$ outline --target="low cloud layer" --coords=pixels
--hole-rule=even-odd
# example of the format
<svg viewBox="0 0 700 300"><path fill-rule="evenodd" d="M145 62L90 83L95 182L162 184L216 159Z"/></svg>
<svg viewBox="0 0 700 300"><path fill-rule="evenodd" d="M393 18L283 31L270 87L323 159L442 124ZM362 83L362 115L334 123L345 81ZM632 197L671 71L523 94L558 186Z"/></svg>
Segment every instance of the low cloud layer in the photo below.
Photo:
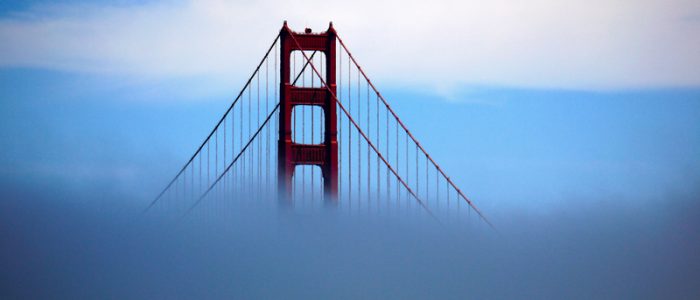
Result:
<svg viewBox="0 0 700 300"><path fill-rule="evenodd" d="M142 208L125 206L122 196L106 193L64 193L53 190L25 188L3 180L3 200L0 204L0 298L127 298L131 299L176 298L195 299L336 298L545 299L696 299L700 294L697 282L700 278L699 207L695 196L669 196L653 206L621 204L615 199L588 199L593 205L580 202L546 214L490 211L499 233L474 223L459 228L416 219L399 220L368 217L339 217L335 215L288 215L233 206L225 218L221 211L173 222L154 215L137 215Z"/></svg>
<svg viewBox="0 0 700 300"><path fill-rule="evenodd" d="M300 31L306 26L323 31L332 19L341 35L372 76L384 82L399 84L418 84L444 90L461 84L518 86L540 88L619 89L698 86L700 82L700 3L691 0L599 1L537 1L525 3L506 1L354 1L348 2L308 1L304 3L271 1L249 2L209 0L211 1L153 2L145 4L100 5L91 4L39 5L27 10L6 13L0 20L0 67L30 67L125 76L138 79L201 78L230 85L230 79L249 74L285 19L291 27Z"/></svg>

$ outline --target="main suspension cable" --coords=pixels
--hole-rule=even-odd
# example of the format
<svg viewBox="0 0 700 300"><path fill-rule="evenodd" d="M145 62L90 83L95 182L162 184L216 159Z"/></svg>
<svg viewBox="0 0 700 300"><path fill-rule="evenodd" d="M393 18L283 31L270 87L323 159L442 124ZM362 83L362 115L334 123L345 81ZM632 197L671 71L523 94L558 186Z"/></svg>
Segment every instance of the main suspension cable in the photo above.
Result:
<svg viewBox="0 0 700 300"><path fill-rule="evenodd" d="M208 142L211 137L218 129L220 125L242 96L243 92L248 88L254 77L261 67L264 62L268 57L271 51L276 44L279 39L281 35L279 33L275 38L253 73L248 80L235 99L209 134L204 140L187 162L184 165L177 174L166 186L150 204L144 209L143 213L146 213L165 193L173 184L186 169L195 158L200 152L204 146Z"/></svg>

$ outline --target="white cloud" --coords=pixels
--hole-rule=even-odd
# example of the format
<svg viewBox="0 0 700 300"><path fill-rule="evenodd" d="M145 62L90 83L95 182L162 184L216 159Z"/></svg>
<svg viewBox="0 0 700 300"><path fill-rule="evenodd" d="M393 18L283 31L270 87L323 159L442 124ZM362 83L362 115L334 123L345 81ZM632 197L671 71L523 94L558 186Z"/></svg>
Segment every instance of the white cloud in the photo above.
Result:
<svg viewBox="0 0 700 300"><path fill-rule="evenodd" d="M286 18L297 31L309 26L318 31L326 29L328 20L333 20L340 34L371 76L385 83L426 85L442 89L458 84L499 85L545 88L605 89L693 86L700 85L700 2L692 0L532 1L448 1L307 1L303 3L279 1L201 1L112 6L92 5L37 6L29 10L0 18L0 66L22 66L123 75L144 79L156 79L201 76L213 78L231 78L248 75Z"/></svg>

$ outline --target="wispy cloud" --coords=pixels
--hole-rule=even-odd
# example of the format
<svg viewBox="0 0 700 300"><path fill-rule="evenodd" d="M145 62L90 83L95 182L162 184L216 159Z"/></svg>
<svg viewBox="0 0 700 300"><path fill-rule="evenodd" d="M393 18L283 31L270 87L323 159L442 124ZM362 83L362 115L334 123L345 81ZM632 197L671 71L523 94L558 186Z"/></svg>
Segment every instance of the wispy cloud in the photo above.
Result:
<svg viewBox="0 0 700 300"><path fill-rule="evenodd" d="M250 71L285 19L298 31L307 26L323 31L331 20L369 73L385 83L416 84L444 88L461 84L484 85L501 85L542 88L613 89L693 86L700 85L700 24L687 17L700 14L700 3L692 0L602 1L530 1L526 4L507 1L336 1L311 1L296 3L277 1L212 1L156 2L128 5L97 5L93 4L39 5L28 10L5 15L0 21L0 67L18 66L124 75L140 79L156 79L201 76L220 79L242 76Z"/></svg>

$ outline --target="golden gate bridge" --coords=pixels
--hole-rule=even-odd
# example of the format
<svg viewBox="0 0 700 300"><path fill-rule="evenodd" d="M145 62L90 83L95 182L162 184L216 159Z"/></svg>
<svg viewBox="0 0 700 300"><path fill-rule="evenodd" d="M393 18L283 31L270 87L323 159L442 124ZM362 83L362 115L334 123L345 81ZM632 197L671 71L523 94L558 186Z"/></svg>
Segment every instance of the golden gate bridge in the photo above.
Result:
<svg viewBox="0 0 700 300"><path fill-rule="evenodd" d="M402 121L370 80L330 22L327 32L315 33L308 28L303 32L292 32L286 22L233 102L182 168L147 207L144 212L157 210L182 216L224 211L233 207L232 203L259 205L272 203L292 210L307 211L332 209L348 213L401 214L412 213L425 214L438 219L458 220L474 216L491 226L490 222L428 153Z"/></svg>

